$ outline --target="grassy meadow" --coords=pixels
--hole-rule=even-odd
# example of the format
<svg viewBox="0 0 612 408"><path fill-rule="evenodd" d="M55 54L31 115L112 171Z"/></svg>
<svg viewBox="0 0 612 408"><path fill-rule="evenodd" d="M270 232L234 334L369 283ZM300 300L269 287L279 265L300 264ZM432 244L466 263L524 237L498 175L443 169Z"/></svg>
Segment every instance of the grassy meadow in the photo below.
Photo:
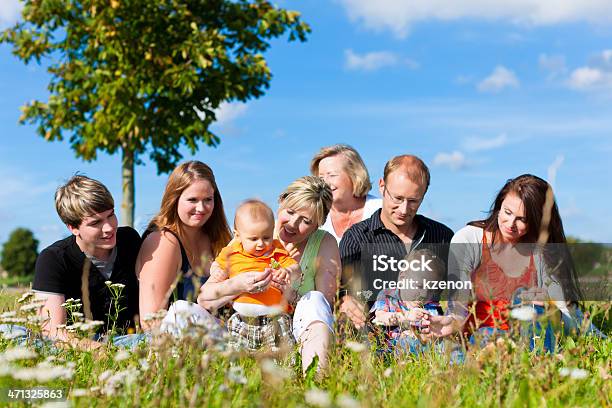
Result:
<svg viewBox="0 0 612 408"><path fill-rule="evenodd" d="M532 351L518 340L499 340L483 348L471 347L463 364L451 364L448 354L429 351L420 356L383 354L355 339L338 342L331 353L330 368L325 376L318 378L313 370L301 375L298 353L294 351L282 356L264 353L249 355L228 351L202 333L194 333L193 337L179 341L160 335L150 344L128 351L109 345L93 352L31 343L19 347L13 339L0 339L0 406L30 406L28 401L11 401L5 394L10 390L44 387L50 390L61 389L68 395L67 401L35 400L32 405L100 407L197 407L201 406L218 407L236 406L295 407L500 406L507 407L540 406L612 406L612 340L589 337L563 337L558 339L559 348L555 354L545 354L537 350ZM30 328L37 323L31 301L17 303L18 294L3 292L0 298L3 321L22 318ZM591 310L602 321L608 322L609 304L591 304Z"/></svg>

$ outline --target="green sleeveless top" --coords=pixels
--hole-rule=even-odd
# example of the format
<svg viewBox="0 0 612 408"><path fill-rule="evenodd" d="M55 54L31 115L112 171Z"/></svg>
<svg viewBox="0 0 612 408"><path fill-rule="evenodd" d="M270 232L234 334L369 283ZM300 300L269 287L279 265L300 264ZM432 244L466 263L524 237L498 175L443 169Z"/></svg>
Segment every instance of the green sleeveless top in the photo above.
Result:
<svg viewBox="0 0 612 408"><path fill-rule="evenodd" d="M308 240L300 261L300 266L304 277L301 284L297 289L300 296L302 296L306 293L315 289L315 279L317 266L316 264L316 260L322 240L326 233L323 229L319 229L312 233Z"/></svg>

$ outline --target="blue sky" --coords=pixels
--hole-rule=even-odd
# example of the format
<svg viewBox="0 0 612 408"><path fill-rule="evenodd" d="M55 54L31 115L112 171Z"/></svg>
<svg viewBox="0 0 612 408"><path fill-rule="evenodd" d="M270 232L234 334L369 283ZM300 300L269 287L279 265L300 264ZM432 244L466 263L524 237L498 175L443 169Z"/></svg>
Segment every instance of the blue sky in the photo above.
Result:
<svg viewBox="0 0 612 408"><path fill-rule="evenodd" d="M471 220L481 217L506 179L529 172L552 180L567 233L584 239L612 243L611 191L612 111L612 5L608 0L528 0L500 2L472 1L314 0L305 2L281 1L279 5L300 11L313 30L306 43L287 43L285 39L275 40L266 56L274 77L266 96L245 104L227 104L219 110L220 121L214 127L222 142L216 149L203 146L193 158L185 150L185 158L202 160L213 167L230 219L238 202L254 195L275 206L277 195L295 178L307 174L310 158L320 147L336 143L350 143L362 154L374 182L380 177L386 160L397 154L410 153L421 156L432 170L432 184L420 212L444 222L455 230ZM32 99L46 100L48 76L43 66L26 65L11 55L9 46L1 45L0 58L0 242L4 242L12 229L21 226L32 229L43 247L68 234L52 207L54 189L77 171L100 180L111 189L118 207L121 201L119 156L102 155L92 164L76 159L66 142L48 143L35 134L34 126L18 125L19 107ZM167 175L157 176L155 165L147 161L136 169L136 227L141 231L157 210ZM18 18L19 4L14 0L3 0L0 5L0 29Z"/></svg>

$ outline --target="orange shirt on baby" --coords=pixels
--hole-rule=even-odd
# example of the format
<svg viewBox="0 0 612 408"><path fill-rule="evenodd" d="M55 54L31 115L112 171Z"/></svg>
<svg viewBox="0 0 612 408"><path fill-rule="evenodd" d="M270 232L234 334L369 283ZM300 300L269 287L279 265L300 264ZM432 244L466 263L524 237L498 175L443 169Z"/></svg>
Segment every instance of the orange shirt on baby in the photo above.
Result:
<svg viewBox="0 0 612 408"><path fill-rule="evenodd" d="M274 260L284 268L288 267L297 263L289 254L278 240L274 240L272 249L266 255L256 256L245 252L240 241L236 241L223 248L215 260L223 270L229 270L229 277L231 278L245 272L256 271L263 272L266 268L270 268L271 261ZM281 291L271 286L261 293L243 293L233 302L254 304L268 306L275 306L285 304Z"/></svg>

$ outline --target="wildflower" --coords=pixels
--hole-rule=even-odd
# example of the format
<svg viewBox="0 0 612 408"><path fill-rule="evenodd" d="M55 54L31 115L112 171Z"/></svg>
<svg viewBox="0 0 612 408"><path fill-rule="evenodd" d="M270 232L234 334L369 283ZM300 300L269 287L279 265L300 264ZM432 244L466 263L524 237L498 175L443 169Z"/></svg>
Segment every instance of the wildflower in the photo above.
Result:
<svg viewBox="0 0 612 408"><path fill-rule="evenodd" d="M588 372L585 370L576 368L571 371L570 376L571 379L584 379L588 377Z"/></svg>
<svg viewBox="0 0 612 408"><path fill-rule="evenodd" d="M383 376L387 378L390 377L392 373L392 369L390 367L388 368L383 372Z"/></svg>
<svg viewBox="0 0 612 408"><path fill-rule="evenodd" d="M529 306L523 306L512 309L510 316L515 319L523 321L529 321L533 320L536 316L536 313L533 307Z"/></svg>
<svg viewBox="0 0 612 408"><path fill-rule="evenodd" d="M98 378L101 384L105 382L112 376L113 372L110 370L106 370L100 374Z"/></svg>
<svg viewBox="0 0 612 408"><path fill-rule="evenodd" d="M32 368L21 368L16 370L11 374L14 379L28 381L33 380L39 382L47 382L59 379L63 379L67 380L71 379L74 373L74 369L63 366L55 366L44 362Z"/></svg>
<svg viewBox="0 0 612 408"><path fill-rule="evenodd" d="M159 311L154 313L150 313L146 314L143 318L143 321L147 322L149 321L163 319L167 313L167 310L161 310Z"/></svg>
<svg viewBox="0 0 612 408"><path fill-rule="evenodd" d="M37 357L37 353L34 351L22 346L18 346L13 348L7 349L2 356L4 360L10 362L20 360L33 359Z"/></svg>
<svg viewBox="0 0 612 408"><path fill-rule="evenodd" d="M127 350L123 349L120 349L116 354L114 358L115 361L118 362L123 361L130 358L131 354Z"/></svg>
<svg viewBox="0 0 612 408"><path fill-rule="evenodd" d="M115 395L118 389L123 386L130 386L137 380L139 372L136 368L131 367L125 370L114 373L114 374L109 370L104 371L99 377L100 381L103 385L100 391L107 396L111 396Z"/></svg>
<svg viewBox="0 0 612 408"><path fill-rule="evenodd" d="M24 303L35 296L34 292L30 291L29 291L25 293L16 301L19 303Z"/></svg>
<svg viewBox="0 0 612 408"><path fill-rule="evenodd" d="M35 300L31 302L20 306L20 310L24 312L36 311L44 306L46 302L46 300Z"/></svg>
<svg viewBox="0 0 612 408"><path fill-rule="evenodd" d="M80 312L73 312L72 315L74 318L80 318L84 317L84 314Z"/></svg>
<svg viewBox="0 0 612 408"><path fill-rule="evenodd" d="M28 320L24 318L14 317L8 317L10 318L6 318L2 319L3 323L10 324L25 324L27 321Z"/></svg>
<svg viewBox="0 0 612 408"><path fill-rule="evenodd" d="M70 403L67 401L49 401L40 405L41 408L66 408L71 407Z"/></svg>
<svg viewBox="0 0 612 408"><path fill-rule="evenodd" d="M49 319L42 316L36 315L31 316L27 317L27 322L34 325L40 325Z"/></svg>
<svg viewBox="0 0 612 408"><path fill-rule="evenodd" d="M125 288L125 285L120 283L115 283L111 285L108 287L115 289L121 289Z"/></svg>
<svg viewBox="0 0 612 408"><path fill-rule="evenodd" d="M16 312L14 311L7 311L9 312L5 312L1 314L0 315L0 319L11 317L15 317L16 316Z"/></svg>
<svg viewBox="0 0 612 408"><path fill-rule="evenodd" d="M84 397L88 395L89 393L89 391L85 389L78 388L72 390L71 395L73 397Z"/></svg>
<svg viewBox="0 0 612 408"><path fill-rule="evenodd" d="M304 394L305 400L307 404L323 408L330 407L332 402L328 392L317 388L313 388L308 390Z"/></svg>
<svg viewBox="0 0 612 408"><path fill-rule="evenodd" d="M588 373L586 370L577 368L571 368L564 367L559 370L559 372L560 376L565 377L569 376L572 379L584 379L588 377Z"/></svg>
<svg viewBox="0 0 612 408"><path fill-rule="evenodd" d="M338 396L336 400L336 404L341 408L357 408L361 407L361 404L355 399L351 396L347 394L342 394Z"/></svg>
<svg viewBox="0 0 612 408"><path fill-rule="evenodd" d="M104 282L106 286L110 286L112 283L112 281L108 280L107 280Z"/></svg>
<svg viewBox="0 0 612 408"><path fill-rule="evenodd" d="M242 367L240 366L231 366L228 371L227 374L227 378L231 381L237 384L246 384L247 380L245 376L244 375L244 371Z"/></svg>
<svg viewBox="0 0 612 408"><path fill-rule="evenodd" d="M88 320L83 323L80 324L80 329L83 331L87 332L95 330L98 326L104 325L104 321L94 320Z"/></svg>
<svg viewBox="0 0 612 408"><path fill-rule="evenodd" d="M346 347L352 351L356 353L358 353L362 352L366 350L366 346L362 343L351 341L347 341L345 344Z"/></svg>

